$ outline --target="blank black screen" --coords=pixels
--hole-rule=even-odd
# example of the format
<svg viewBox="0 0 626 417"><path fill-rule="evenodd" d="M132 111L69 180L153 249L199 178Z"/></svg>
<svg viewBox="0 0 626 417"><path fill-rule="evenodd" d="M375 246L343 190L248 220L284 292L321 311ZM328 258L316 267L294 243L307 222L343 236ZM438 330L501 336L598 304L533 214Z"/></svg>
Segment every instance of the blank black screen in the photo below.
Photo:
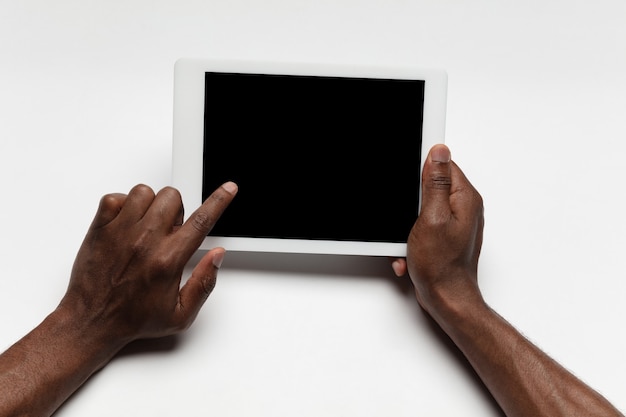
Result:
<svg viewBox="0 0 626 417"><path fill-rule="evenodd" d="M207 72L205 90L203 177L203 200L224 181L233 180L239 185L239 193L210 233L215 236L256 237L358 241L405 242L418 213L424 89L424 81L409 80L223 73Z"/></svg>

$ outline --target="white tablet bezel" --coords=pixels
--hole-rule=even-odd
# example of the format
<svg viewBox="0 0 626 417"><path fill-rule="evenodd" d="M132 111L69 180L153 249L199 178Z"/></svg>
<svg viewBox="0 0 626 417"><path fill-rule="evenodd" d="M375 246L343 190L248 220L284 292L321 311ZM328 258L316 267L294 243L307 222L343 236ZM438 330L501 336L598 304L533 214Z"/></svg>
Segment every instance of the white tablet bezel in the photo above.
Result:
<svg viewBox="0 0 626 417"><path fill-rule="evenodd" d="M173 133L172 185L180 191L187 214L202 204L202 186L204 126L205 72L219 72L288 75L413 79L425 80L422 135L422 168L429 149L435 144L444 142L447 91L447 73L443 70L426 68L404 67L349 66L345 65L225 60L181 59L176 62L174 70L174 110ZM213 236L209 234L200 247L204 250L219 246L231 251L274 252L355 255L404 257L406 253L406 243L369 242L229 237Z"/></svg>

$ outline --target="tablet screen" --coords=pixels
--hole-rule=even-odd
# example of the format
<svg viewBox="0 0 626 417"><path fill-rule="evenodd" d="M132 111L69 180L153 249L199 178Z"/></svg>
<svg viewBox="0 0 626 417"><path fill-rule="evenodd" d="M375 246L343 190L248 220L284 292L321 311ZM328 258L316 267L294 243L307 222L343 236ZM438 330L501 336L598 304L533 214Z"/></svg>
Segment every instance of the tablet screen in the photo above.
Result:
<svg viewBox="0 0 626 417"><path fill-rule="evenodd" d="M233 179L239 186L238 194L211 232L213 236L350 241L405 242L418 213L424 103L424 81L411 79L278 75L226 72L206 72L204 98L204 136L202 176L202 200L223 182Z"/></svg>

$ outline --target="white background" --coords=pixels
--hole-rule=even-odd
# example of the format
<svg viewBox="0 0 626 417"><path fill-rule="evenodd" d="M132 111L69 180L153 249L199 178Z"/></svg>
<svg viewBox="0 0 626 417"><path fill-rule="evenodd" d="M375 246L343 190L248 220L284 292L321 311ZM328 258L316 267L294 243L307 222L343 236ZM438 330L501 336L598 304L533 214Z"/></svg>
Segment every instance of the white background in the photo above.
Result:
<svg viewBox="0 0 626 417"><path fill-rule="evenodd" d="M486 214L485 240L480 267L480 283L487 301L530 339L626 411L625 255L626 225L624 190L626 143L626 3L620 0L529 0L522 2L487 0L264 0L89 1L0 0L0 169L2 230L0 234L0 348L4 349L40 322L64 293L73 259L103 193L126 192L139 181L158 189L170 183L171 155L173 63L180 57L259 59L351 64L413 65L446 68L449 78L447 141L455 159L484 197ZM135 345L96 375L57 413L61 416L108 416L112 415L327 416L501 415L485 390L449 343L420 311L405 280L393 278L386 259L295 255L247 255L228 253L215 290L194 325L183 337ZM238 158L242 155L213 155L217 158Z"/></svg>

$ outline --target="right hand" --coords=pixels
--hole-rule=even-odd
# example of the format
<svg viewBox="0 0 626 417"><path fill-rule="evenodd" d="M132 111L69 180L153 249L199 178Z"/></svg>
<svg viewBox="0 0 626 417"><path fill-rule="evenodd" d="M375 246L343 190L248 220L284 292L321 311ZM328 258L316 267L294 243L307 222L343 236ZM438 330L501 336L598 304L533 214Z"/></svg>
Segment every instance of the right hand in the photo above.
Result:
<svg viewBox="0 0 626 417"><path fill-rule="evenodd" d="M118 347L138 338L160 337L181 332L190 326L213 287L224 252L223 248L212 248L200 261L184 285L180 286L184 267L236 194L237 185L229 182L216 189L198 209L183 223L183 207L180 192L168 186L156 194L146 185L135 186L128 195L111 194L102 198L100 206L76 258L67 292L60 305L60 309L71 312L70 316L82 321L81 326L92 329L93 337L99 337Z"/></svg>
<svg viewBox="0 0 626 417"><path fill-rule="evenodd" d="M460 169L451 159L449 149L444 145L435 145L430 151L424 166L422 177L422 207L421 212L408 237L406 264L397 259L392 266L397 275L402 275L407 269L414 286L417 300L426 311L435 316L442 307L449 307L470 301L482 301L477 281L478 261L482 244L483 228L484 223L482 198Z"/></svg>

